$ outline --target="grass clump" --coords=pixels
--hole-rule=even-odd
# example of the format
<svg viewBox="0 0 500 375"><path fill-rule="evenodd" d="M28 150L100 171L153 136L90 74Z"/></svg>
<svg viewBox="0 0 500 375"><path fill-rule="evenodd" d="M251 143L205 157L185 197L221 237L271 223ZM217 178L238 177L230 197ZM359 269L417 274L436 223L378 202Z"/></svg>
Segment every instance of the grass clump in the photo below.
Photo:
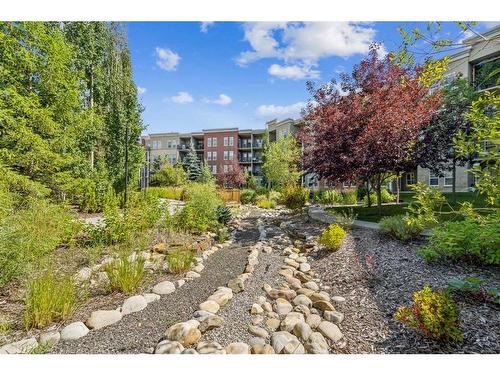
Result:
<svg viewBox="0 0 500 375"><path fill-rule="evenodd" d="M168 264L169 270L173 273L181 273L186 271L190 269L194 259L194 254L192 250L184 248L178 249L172 249L167 253L166 258Z"/></svg>
<svg viewBox="0 0 500 375"><path fill-rule="evenodd" d="M296 184L292 185L288 185L283 188L282 193L281 201L288 209L296 210L300 209L305 206L308 200L309 196L309 189Z"/></svg>
<svg viewBox="0 0 500 375"><path fill-rule="evenodd" d="M128 294L135 292L139 287L145 275L144 264L144 259L140 257L135 258L130 256L121 256L121 257L108 264L104 267L104 271L107 273L110 283L110 287L112 291L119 291Z"/></svg>
<svg viewBox="0 0 500 375"><path fill-rule="evenodd" d="M276 207L276 202L268 198L267 195L258 195L256 198L256 204L259 208L268 209L272 209Z"/></svg>
<svg viewBox="0 0 500 375"><path fill-rule="evenodd" d="M337 251L339 248L346 234L346 233L342 227L336 224L330 224L322 233L320 237L319 242L321 244L331 251Z"/></svg>
<svg viewBox="0 0 500 375"><path fill-rule="evenodd" d="M419 222L412 220L409 216L405 215L398 215L382 218L379 223L380 227L380 231L384 234L404 242L407 242L419 236L423 230L423 226L419 224Z"/></svg>
<svg viewBox="0 0 500 375"><path fill-rule="evenodd" d="M444 291L433 291L427 284L422 290L418 291L413 294L413 303L411 307L401 306L394 315L395 319L410 327L418 330L431 338L458 341L464 339L459 327L459 316L457 306L449 294Z"/></svg>
<svg viewBox="0 0 500 375"><path fill-rule="evenodd" d="M29 282L27 286L27 292L25 298L25 307L24 322L26 329L35 328L43 328L55 321L63 321L71 315L76 305L77 299L77 291L76 286L70 277L58 277L49 271L41 276Z"/></svg>

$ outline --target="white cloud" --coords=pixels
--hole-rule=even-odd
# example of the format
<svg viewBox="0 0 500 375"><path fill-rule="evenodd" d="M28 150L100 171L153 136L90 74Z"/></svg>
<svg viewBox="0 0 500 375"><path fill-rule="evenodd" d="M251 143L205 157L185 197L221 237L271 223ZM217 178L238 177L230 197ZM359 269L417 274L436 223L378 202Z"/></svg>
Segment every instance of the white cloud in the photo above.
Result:
<svg viewBox="0 0 500 375"><path fill-rule="evenodd" d="M306 102L297 102L297 103L286 106L272 105L261 105L256 109L256 114L259 118L268 119L270 120L276 118L280 119L289 118L296 118L300 117L300 113L302 109L306 106Z"/></svg>
<svg viewBox="0 0 500 375"><path fill-rule="evenodd" d="M143 87L137 86L137 89L138 95L142 95L146 93L147 89Z"/></svg>
<svg viewBox="0 0 500 375"><path fill-rule="evenodd" d="M346 58L356 54L366 54L369 50L369 46L375 42L376 29L370 24L349 22L298 22L282 23L254 22L244 24L245 40L249 42L252 49L241 53L236 60L238 64L245 65L258 60L268 58L276 58L284 61L286 65L302 67L302 70L309 70L313 76L319 76L319 71L311 70L320 59L335 56ZM288 68L288 74L283 73L282 78L290 78L295 79L300 73L298 69L294 67L294 74ZM273 71L277 72L279 70L274 66ZM386 51L381 45L381 52Z"/></svg>
<svg viewBox="0 0 500 375"><path fill-rule="evenodd" d="M317 70L312 70L312 67L308 66L304 66L294 65L283 66L278 64L273 64L268 68L268 73L271 75L281 79L291 79L295 80L306 79L312 79L319 78L320 72Z"/></svg>
<svg viewBox="0 0 500 375"><path fill-rule="evenodd" d="M162 69L169 71L175 71L181 59L181 57L176 53L166 48L156 47L156 64Z"/></svg>
<svg viewBox="0 0 500 375"><path fill-rule="evenodd" d="M232 102L232 98L225 94L220 94L217 99L212 100L207 98L202 99L205 103L209 103L216 104L224 106L229 104Z"/></svg>
<svg viewBox="0 0 500 375"><path fill-rule="evenodd" d="M175 96L172 96L170 99L175 103L182 104L186 103L190 103L194 101L193 97L187 92L181 91Z"/></svg>
<svg viewBox="0 0 500 375"><path fill-rule="evenodd" d="M214 24L214 22L201 22L200 29L201 32L203 33L207 33L209 28L213 26Z"/></svg>

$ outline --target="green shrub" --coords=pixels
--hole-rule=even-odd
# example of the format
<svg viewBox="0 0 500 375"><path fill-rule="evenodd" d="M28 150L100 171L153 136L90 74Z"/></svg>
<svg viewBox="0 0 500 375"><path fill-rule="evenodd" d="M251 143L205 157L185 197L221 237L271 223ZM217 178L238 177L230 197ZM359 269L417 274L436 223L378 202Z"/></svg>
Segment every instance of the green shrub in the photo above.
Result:
<svg viewBox="0 0 500 375"><path fill-rule="evenodd" d="M348 229L352 228L357 217L357 213L356 215L351 207L348 209L350 210L346 211L335 212L336 222L343 228Z"/></svg>
<svg viewBox="0 0 500 375"><path fill-rule="evenodd" d="M388 191L388 189L382 186L381 191L381 203L388 203L392 202L396 200L396 197ZM376 192L371 192L370 194L370 198L372 205L377 204L377 196ZM368 203L368 197L366 194L363 199L364 204L367 205Z"/></svg>
<svg viewBox="0 0 500 375"><path fill-rule="evenodd" d="M30 267L34 266L46 256L52 253L58 246L68 243L79 230L80 224L76 222L68 207L49 203L45 199L31 200L23 209L12 211L10 215L5 216L0 222L0 287L25 273Z"/></svg>
<svg viewBox="0 0 500 375"><path fill-rule="evenodd" d="M260 208L268 209L275 208L276 206L276 202L268 198L267 195L258 195L255 200L256 201L256 205Z"/></svg>
<svg viewBox="0 0 500 375"><path fill-rule="evenodd" d="M183 189L182 187L177 187L170 186L166 187L150 187L147 189L147 193L157 198L180 200L181 200Z"/></svg>
<svg viewBox="0 0 500 375"><path fill-rule="evenodd" d="M223 243L228 239L229 235L227 227L222 226L218 226L216 229L216 239L218 243Z"/></svg>
<svg viewBox="0 0 500 375"><path fill-rule="evenodd" d="M342 191L342 198L341 203L344 205L353 205L357 204L357 190L355 189L349 189L351 190L346 190Z"/></svg>
<svg viewBox="0 0 500 375"><path fill-rule="evenodd" d="M338 250L346 234L346 233L342 227L336 224L330 224L322 233L320 238L319 243L326 247L329 250L334 251Z"/></svg>
<svg viewBox="0 0 500 375"><path fill-rule="evenodd" d="M494 214L482 219L467 218L463 221L453 222L446 222L438 227L434 228L428 243L429 244L419 249L419 253L428 261L432 261L438 259L448 259L452 261L458 261L462 260L475 261L485 264L497 265L500 264L500 225L499 214Z"/></svg>
<svg viewBox="0 0 500 375"><path fill-rule="evenodd" d="M281 193L277 191L272 190L270 191L269 191L267 195L269 200L273 201L277 203L281 201L282 199L282 193Z"/></svg>
<svg viewBox="0 0 500 375"><path fill-rule="evenodd" d="M217 207L217 212L216 210L217 216L217 221L223 225L227 225L231 219L232 217L231 209L226 206L222 205Z"/></svg>
<svg viewBox="0 0 500 375"><path fill-rule="evenodd" d="M173 249L168 251L166 258L168 264L169 270L173 273L180 273L189 270L192 264L194 259L194 254L192 250L186 249Z"/></svg>
<svg viewBox="0 0 500 375"><path fill-rule="evenodd" d="M121 257L106 265L105 264L104 270L107 274L110 281L110 287L112 291L120 291L126 294L131 294L138 289L145 275L144 266L144 260L141 256L136 259L132 259L131 257L122 255Z"/></svg>
<svg viewBox="0 0 500 375"><path fill-rule="evenodd" d="M264 186L259 186L255 188L256 195L267 195L269 192L271 190Z"/></svg>
<svg viewBox="0 0 500 375"><path fill-rule="evenodd" d="M405 242L409 241L419 236L423 230L423 227L417 222L413 220L408 216L404 215L394 215L396 216L385 217L381 219L379 223L381 232L394 238Z"/></svg>
<svg viewBox="0 0 500 375"><path fill-rule="evenodd" d="M496 304L500 304L500 290L496 288L491 288L487 287L485 280L480 278L470 277L465 277L461 279L453 279L449 281L448 285L448 289L453 292L458 292L469 295L482 301L486 301L491 302Z"/></svg>
<svg viewBox="0 0 500 375"><path fill-rule="evenodd" d="M257 195L256 196L256 191L252 189L242 189L240 195L240 202L243 204L251 204L255 203L255 199Z"/></svg>
<svg viewBox="0 0 500 375"><path fill-rule="evenodd" d="M408 214L423 227L431 227L438 223L438 217L436 213L440 211L442 205L447 201L443 195L438 189L419 182L411 187L415 192L413 200L407 208Z"/></svg>
<svg viewBox="0 0 500 375"><path fill-rule="evenodd" d="M297 210L305 206L306 202L308 201L309 195L309 190L306 188L299 185L288 185L283 188L282 193L282 197L281 202L288 208L293 210Z"/></svg>
<svg viewBox="0 0 500 375"><path fill-rule="evenodd" d="M410 307L400 307L395 314L395 319L411 327L420 331L427 336L437 339L441 339L462 340L463 336L459 327L459 317L458 310L453 300L447 292L441 291L434 291L428 286L424 286L423 290L413 293L413 305Z"/></svg>
<svg viewBox="0 0 500 375"><path fill-rule="evenodd" d="M342 201L342 194L338 191L333 189L331 190L326 190L322 191L319 198L321 203L326 204L340 204Z"/></svg>
<svg viewBox="0 0 500 375"><path fill-rule="evenodd" d="M186 230L194 232L203 232L215 227L217 223L217 207L221 205L222 202L217 192L215 184L210 183L206 184L202 183L190 183L185 190L185 199L186 203L183 209L176 214L176 222L179 227Z"/></svg>
<svg viewBox="0 0 500 375"><path fill-rule="evenodd" d="M180 162L176 165L178 166L174 166L168 162L165 162L158 171L154 173L151 179L151 184L154 186L160 186L164 187L175 186L179 186L185 184L187 181L187 177L185 172Z"/></svg>
<svg viewBox="0 0 500 375"><path fill-rule="evenodd" d="M59 320L64 320L70 316L74 310L77 299L77 290L73 281L68 277L58 277L49 271L37 278L29 282L27 286L27 293L25 297L25 307L24 322L26 329L35 328L43 328L49 325L54 321Z"/></svg>

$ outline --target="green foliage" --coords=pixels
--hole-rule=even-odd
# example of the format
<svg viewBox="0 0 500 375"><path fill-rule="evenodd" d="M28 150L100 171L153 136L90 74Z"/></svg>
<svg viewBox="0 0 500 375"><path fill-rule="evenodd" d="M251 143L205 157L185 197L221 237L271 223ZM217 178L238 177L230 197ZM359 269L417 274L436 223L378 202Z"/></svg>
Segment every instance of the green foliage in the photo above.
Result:
<svg viewBox="0 0 500 375"><path fill-rule="evenodd" d="M194 260L194 254L192 250L182 248L180 249L175 249L169 250L166 256L166 261L167 261L170 272L175 273L181 273L189 270Z"/></svg>
<svg viewBox="0 0 500 375"><path fill-rule="evenodd" d="M392 202L396 200L396 197L388 191L388 189L382 186L381 191L381 202L384 203L388 203ZM377 201L377 196L375 192L371 192L370 195L370 200L372 204ZM363 199L364 204L368 206L368 197L366 194Z"/></svg>
<svg viewBox="0 0 500 375"><path fill-rule="evenodd" d="M243 204L250 204L255 203L255 199L257 195L255 190L249 189L242 189L240 193L240 202Z"/></svg>
<svg viewBox="0 0 500 375"><path fill-rule="evenodd" d="M59 321L67 319L74 310L77 300L77 289L73 281L68 277L59 277L48 271L41 276L29 282L27 286L27 292L25 298L25 309L24 322L26 329L35 328L43 328L49 325L54 321L59 320Z"/></svg>
<svg viewBox="0 0 500 375"><path fill-rule="evenodd" d="M295 139L290 134L290 136L278 139L276 142L269 143L265 149L264 154L264 163L262 169L265 177L267 181L271 182L273 186L280 187L291 184L295 184L300 176L300 173L298 169L298 162L301 154L301 150Z"/></svg>
<svg viewBox="0 0 500 375"><path fill-rule="evenodd" d="M396 216L385 217L381 219L379 223L381 232L394 238L404 242L407 242L419 236L422 231L423 231L423 227L416 221L411 219L408 215L394 215Z"/></svg>
<svg viewBox="0 0 500 375"><path fill-rule="evenodd" d="M422 227L427 227L435 225L439 222L436 212L440 211L443 204L447 202L443 195L437 188L431 187L423 183L418 183L412 186L412 188L415 192L413 199L407 209L410 220L415 221L415 225L418 225Z"/></svg>
<svg viewBox="0 0 500 375"><path fill-rule="evenodd" d="M277 203L283 200L283 194L278 191L272 190L270 190L267 194L268 198L273 201Z"/></svg>
<svg viewBox="0 0 500 375"><path fill-rule="evenodd" d="M257 195L255 199L256 204L259 208L268 209L272 209L276 207L276 202L270 199L269 199L267 195Z"/></svg>
<svg viewBox="0 0 500 375"><path fill-rule="evenodd" d="M342 193L342 197L341 204L346 205L353 205L357 204L357 189L351 189L349 190L343 190Z"/></svg>
<svg viewBox="0 0 500 375"><path fill-rule="evenodd" d="M175 166L167 162L165 162L158 171L153 174L151 181L151 185L155 186L168 187L176 187L184 185L187 181L187 177L185 172L180 163Z"/></svg>
<svg viewBox="0 0 500 375"><path fill-rule="evenodd" d="M320 238L319 243L324 246L331 251L336 251L339 249L346 234L345 230L339 225L335 224L330 224L322 233Z"/></svg>
<svg viewBox="0 0 500 375"><path fill-rule="evenodd" d="M419 253L428 261L444 258L453 261L467 260L470 261L477 261L484 264L489 264L496 265L500 264L500 215L497 213L481 219L468 217L464 221L454 222L447 222L434 229L427 245L419 249Z"/></svg>
<svg viewBox="0 0 500 375"><path fill-rule="evenodd" d="M104 270L107 274L110 281L110 287L112 291L119 291L128 295L134 293L139 287L145 275L144 264L144 259L140 257L133 259L133 257L122 255L121 257L106 265L105 264Z"/></svg>
<svg viewBox="0 0 500 375"><path fill-rule="evenodd" d="M322 203L326 205L353 205L357 204L358 197L357 189L343 190L329 189L331 190L324 190L320 192L316 192L313 196L313 199Z"/></svg>
<svg viewBox="0 0 500 375"><path fill-rule="evenodd" d="M26 208L14 212L0 220L0 286L4 285L15 278L21 276L31 268L35 267L42 260L49 255L59 246L69 242L80 226L75 221L68 208L65 206L48 203L44 200L32 200Z"/></svg>
<svg viewBox="0 0 500 375"><path fill-rule="evenodd" d="M223 225L227 225L231 219L232 218L232 214L230 208L226 206L222 205L221 205L219 206L218 206L216 211L217 217L217 221Z"/></svg>
<svg viewBox="0 0 500 375"><path fill-rule="evenodd" d="M215 226L217 222L217 207L222 203L216 189L215 184L205 184L196 182L188 185L185 190L185 194L184 194L186 203L183 209L177 213L175 219L178 226L183 229L195 232L204 232Z"/></svg>
<svg viewBox="0 0 500 375"><path fill-rule="evenodd" d="M168 187L150 187L146 190L148 194L158 198L168 199L181 200L183 194L184 188L182 187L176 187L170 186Z"/></svg>
<svg viewBox="0 0 500 375"><path fill-rule="evenodd" d="M186 172L187 178L191 181L197 181L200 177L202 171L201 168L200 161L193 147L192 146L183 160L183 166Z"/></svg>
<svg viewBox="0 0 500 375"><path fill-rule="evenodd" d="M197 180L198 182L203 183L215 183L215 180L209 165L207 164L209 163L203 163L203 165L201 169L200 174Z"/></svg>
<svg viewBox="0 0 500 375"><path fill-rule="evenodd" d="M428 286L424 286L423 290L413 293L413 305L410 307L400 307L395 314L395 319L413 328L434 339L439 339L462 340L463 336L459 327L459 317L458 310L455 303L448 293L443 291L434 291Z"/></svg>
<svg viewBox="0 0 500 375"><path fill-rule="evenodd" d="M296 210L300 209L305 206L306 202L308 201L309 195L309 189L308 189L297 184L287 185L283 187L282 192L281 202L289 209Z"/></svg>
<svg viewBox="0 0 500 375"><path fill-rule="evenodd" d="M488 197L488 201L490 205L496 206L500 205L500 158L497 156L500 148L500 118L499 114L500 102L500 94L496 91L491 92L487 92L472 103L472 108L466 116L471 125L468 132L460 131L454 140L454 146L456 151L459 156L477 155L478 163L475 164L471 171L475 177L475 185L479 191Z"/></svg>
<svg viewBox="0 0 500 375"><path fill-rule="evenodd" d="M221 225L216 227L216 238L218 243L223 243L228 239L229 235L227 227Z"/></svg>
<svg viewBox="0 0 500 375"><path fill-rule="evenodd" d="M352 228L357 217L357 213L356 215L351 207L348 211L343 211L335 212L336 219L336 223L345 229L349 229Z"/></svg>
<svg viewBox="0 0 500 375"><path fill-rule="evenodd" d="M469 295L480 300L485 301L491 302L496 304L500 304L500 290L497 288L487 288L485 280L480 278L470 277L465 277L461 279L458 278L450 280L448 284L448 289L453 292L458 292L464 294Z"/></svg>

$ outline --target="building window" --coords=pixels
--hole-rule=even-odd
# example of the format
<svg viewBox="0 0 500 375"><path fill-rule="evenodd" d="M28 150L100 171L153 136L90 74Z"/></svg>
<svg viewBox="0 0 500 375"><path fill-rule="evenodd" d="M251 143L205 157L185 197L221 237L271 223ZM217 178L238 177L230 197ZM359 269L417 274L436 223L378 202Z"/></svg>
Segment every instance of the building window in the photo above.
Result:
<svg viewBox="0 0 500 375"><path fill-rule="evenodd" d="M217 160L217 151L213 151L212 154L212 160L215 161Z"/></svg>
<svg viewBox="0 0 500 375"><path fill-rule="evenodd" d="M207 160L210 161L212 160L212 152L210 151L208 152L207 153Z"/></svg>
<svg viewBox="0 0 500 375"><path fill-rule="evenodd" d="M500 57L497 56L491 59L483 61L473 66L473 84L477 90L484 90L493 88L498 86L498 80L500 77Z"/></svg>
<svg viewBox="0 0 500 375"><path fill-rule="evenodd" d="M169 140L167 142L167 148L172 148L172 142L173 141Z"/></svg>
<svg viewBox="0 0 500 375"><path fill-rule="evenodd" d="M224 137L223 142L224 146L228 146L228 137Z"/></svg>
<svg viewBox="0 0 500 375"><path fill-rule="evenodd" d="M208 138L207 141L207 147L212 147L212 138Z"/></svg>
<svg viewBox="0 0 500 375"><path fill-rule="evenodd" d="M234 158L234 151L229 151L229 160L233 160Z"/></svg>
<svg viewBox="0 0 500 375"><path fill-rule="evenodd" d="M223 158L224 160L228 160L228 151L224 151Z"/></svg>
<svg viewBox="0 0 500 375"><path fill-rule="evenodd" d="M444 174L444 186L453 186L453 176L452 171L446 171Z"/></svg>
<svg viewBox="0 0 500 375"><path fill-rule="evenodd" d="M439 176L433 173L434 172L429 172L429 186L438 186L439 184Z"/></svg>
<svg viewBox="0 0 500 375"><path fill-rule="evenodd" d="M176 148L177 144L176 140L172 140L172 147L175 148Z"/></svg>
<svg viewBox="0 0 500 375"><path fill-rule="evenodd" d="M213 147L217 147L217 138L215 137L213 138L212 139L212 145Z"/></svg>
<svg viewBox="0 0 500 375"><path fill-rule="evenodd" d="M230 136L232 137L229 137L229 146L234 146L234 137Z"/></svg>
<svg viewBox="0 0 500 375"><path fill-rule="evenodd" d="M153 144L152 148L155 149L160 149L161 147L161 141L157 140L159 141L153 141L152 146Z"/></svg>
<svg viewBox="0 0 500 375"><path fill-rule="evenodd" d="M228 166L228 170L229 172L233 172L233 165L231 164L229 165Z"/></svg>
<svg viewBox="0 0 500 375"><path fill-rule="evenodd" d="M409 172L407 173L406 174L406 186L413 185L416 183L415 174L414 172Z"/></svg>
<svg viewBox="0 0 500 375"><path fill-rule="evenodd" d="M212 172L213 174L217 174L217 165L213 165L211 166L212 168Z"/></svg>
<svg viewBox="0 0 500 375"><path fill-rule="evenodd" d="M226 174L228 171L228 166L229 165L225 164L223 166L223 170Z"/></svg>

